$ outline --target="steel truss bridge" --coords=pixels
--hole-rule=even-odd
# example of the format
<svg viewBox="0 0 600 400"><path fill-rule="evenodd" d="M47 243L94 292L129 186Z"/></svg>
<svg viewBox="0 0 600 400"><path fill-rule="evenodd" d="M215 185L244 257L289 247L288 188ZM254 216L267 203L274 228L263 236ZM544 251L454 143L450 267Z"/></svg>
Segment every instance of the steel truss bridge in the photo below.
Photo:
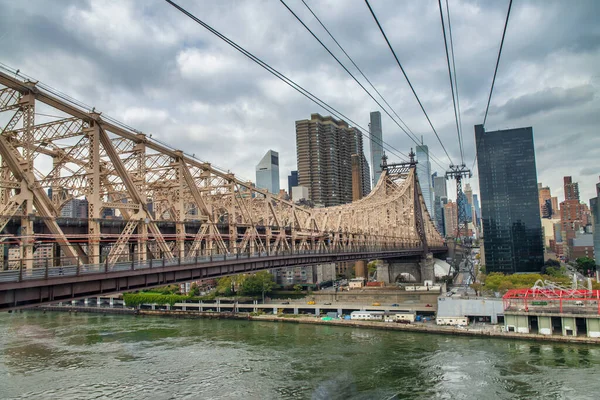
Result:
<svg viewBox="0 0 600 400"><path fill-rule="evenodd" d="M397 258L443 252L447 249L426 209L418 182L414 161L387 167L370 195L352 203L330 208L310 208L298 205L265 191L178 150L174 150L97 112L86 108L33 82L0 71L0 121L6 121L0 135L0 310L126 290L271 268L363 259ZM87 216L77 232L67 228L60 211L74 199L86 199ZM36 123L36 106L64 116L50 122ZM108 223L102 214L105 209L113 210L118 223ZM50 249L43 255L38 254L42 248Z"/></svg>

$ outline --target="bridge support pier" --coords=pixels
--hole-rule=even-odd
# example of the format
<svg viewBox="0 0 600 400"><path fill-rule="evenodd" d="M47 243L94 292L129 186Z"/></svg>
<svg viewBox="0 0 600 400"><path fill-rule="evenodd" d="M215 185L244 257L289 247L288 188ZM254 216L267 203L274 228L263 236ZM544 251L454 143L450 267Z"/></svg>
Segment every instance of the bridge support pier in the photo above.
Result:
<svg viewBox="0 0 600 400"><path fill-rule="evenodd" d="M391 283L390 280L390 264L384 261L377 264L377 281L382 282L387 284Z"/></svg>
<svg viewBox="0 0 600 400"><path fill-rule="evenodd" d="M358 278L363 278L368 279L368 273L367 264L365 260L360 260L355 262L355 276Z"/></svg>
<svg viewBox="0 0 600 400"><path fill-rule="evenodd" d="M431 253L427 253L422 257L420 262L421 278L421 282L426 280L435 281L434 263L433 254Z"/></svg>

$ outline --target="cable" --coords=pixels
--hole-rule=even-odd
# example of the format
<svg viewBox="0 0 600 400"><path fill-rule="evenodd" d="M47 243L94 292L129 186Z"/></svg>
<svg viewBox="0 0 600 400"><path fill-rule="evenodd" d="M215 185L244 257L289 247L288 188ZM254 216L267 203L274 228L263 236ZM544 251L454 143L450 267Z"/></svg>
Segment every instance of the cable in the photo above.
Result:
<svg viewBox="0 0 600 400"><path fill-rule="evenodd" d="M421 102L407 75L389 41L373 10L369 4L368 0L365 1L370 11L382 34L401 70L410 87L422 110L429 124L436 136L451 164L453 164L452 160L448 153L439 136L432 123Z"/></svg>
<svg viewBox="0 0 600 400"><path fill-rule="evenodd" d="M459 93L457 81L457 76L455 64L455 59L453 45L453 39L449 9L448 0L446 0L447 15L448 21L449 34L451 50L452 62L454 78L454 83L456 94L456 101L458 112L458 117L460 132L460 143L462 153L461 155L464 164L464 140L462 122L460 104L459 97Z"/></svg>
<svg viewBox="0 0 600 400"><path fill-rule="evenodd" d="M391 109L394 114L406 128L406 129L398 123L368 91L348 70L332 53L312 31L290 8L283 0L280 0L281 2L311 34L328 52L360 86L382 109L392 120L416 145L420 145L416 136L412 131L383 96L376 88L354 61L332 34L304 0L302 2L323 28L335 43L364 78L387 106ZM444 168L441 164L440 167Z"/></svg>
<svg viewBox="0 0 600 400"><path fill-rule="evenodd" d="M291 87L330 113L339 115L342 118L350 122L355 126L362 129L361 134L366 137L371 138L370 132L368 135L363 132L367 130L328 104L269 65L225 36L208 25L186 10L170 0L164 0L168 3L188 17L243 54ZM386 145L388 150L397 152L407 159L407 156L382 140L380 142L383 148ZM400 155L391 153L401 158Z"/></svg>
<svg viewBox="0 0 600 400"><path fill-rule="evenodd" d="M359 72L365 79L382 100L391 110L394 114L406 128L406 130L401 126L392 117L392 119L400 128L416 145L420 145L418 138L387 101L383 96L371 82L345 50L328 29L308 5L304 0L302 0L303 3L331 38ZM447 169L441 164L441 160L432 153L428 153L433 161L437 164L444 170ZM412 134L412 138L408 133ZM289 7L285 6L289 9Z"/></svg>
<svg viewBox="0 0 600 400"><path fill-rule="evenodd" d="M491 87L486 108L483 124L484 128L486 121L487 117L490 103L492 95L496 77L500 59L506 32L510 14L512 4L512 0L509 0L509 4L505 23L498 55L494 73Z"/></svg>
<svg viewBox="0 0 600 400"><path fill-rule="evenodd" d="M509 2L507 14L504 27L501 41L497 59L491 87L486 108L484 119L482 126L485 130L485 125L488 113L490 103L492 95L496 77L500 59L506 32L510 14L512 4L512 0L509 0ZM477 156L479 148L481 141L477 144L476 149L475 156L473 161L473 165L471 169L473 169L476 161L477 161Z"/></svg>
<svg viewBox="0 0 600 400"><path fill-rule="evenodd" d="M338 63L354 80L377 104L408 136L408 133L402 126L398 124L393 117L365 87L358 80L329 49L312 31L294 12L285 2L284 0L279 0L290 12L311 34L322 46Z"/></svg>
<svg viewBox="0 0 600 400"><path fill-rule="evenodd" d="M454 85L452 75L450 63L450 59L446 34L446 32L443 15L443 11L442 7L441 0L438 0L439 9L443 35L444 40L444 44L447 61L447 66L452 95L453 105L455 117L457 134L459 144L459 148L461 157L461 163L464 164L464 158L461 140L456 100L455 97Z"/></svg>

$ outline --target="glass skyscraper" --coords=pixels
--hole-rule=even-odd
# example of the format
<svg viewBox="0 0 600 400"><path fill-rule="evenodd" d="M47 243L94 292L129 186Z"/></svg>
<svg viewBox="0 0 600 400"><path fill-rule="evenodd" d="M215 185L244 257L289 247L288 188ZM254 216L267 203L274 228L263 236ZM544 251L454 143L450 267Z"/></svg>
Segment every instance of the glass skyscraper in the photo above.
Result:
<svg viewBox="0 0 600 400"><path fill-rule="evenodd" d="M416 168L417 170L417 175L424 200L431 218L435 220L435 210L433 206L434 201L434 197L431 178L431 165L429 159L428 145L418 145L416 148L416 156L418 163Z"/></svg>
<svg viewBox="0 0 600 400"><path fill-rule="evenodd" d="M278 152L271 150L269 150L256 167L256 186L261 189L265 189L274 194L279 194L280 187L279 178L279 161Z"/></svg>
<svg viewBox="0 0 600 400"><path fill-rule="evenodd" d="M521 272L539 272L543 264L543 242L537 186L537 177L532 127L486 132L482 125L475 125L475 133L481 202L481 214L484 236L485 264L488 272L516 273Z"/></svg>
<svg viewBox="0 0 600 400"><path fill-rule="evenodd" d="M382 140L382 130L381 115L379 111L370 112L370 122L369 126L370 132L370 147L372 172L372 187L375 187L381 174L381 166L383 153Z"/></svg>

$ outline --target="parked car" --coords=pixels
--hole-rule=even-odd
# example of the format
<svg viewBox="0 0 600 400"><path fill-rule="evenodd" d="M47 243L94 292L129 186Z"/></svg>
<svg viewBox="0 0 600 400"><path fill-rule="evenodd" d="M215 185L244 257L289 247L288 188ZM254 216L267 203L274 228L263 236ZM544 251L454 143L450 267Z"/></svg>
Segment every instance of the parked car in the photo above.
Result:
<svg viewBox="0 0 600 400"><path fill-rule="evenodd" d="M325 302L324 305L331 305L331 303L329 302Z"/></svg>
<svg viewBox="0 0 600 400"><path fill-rule="evenodd" d="M390 305L393 307L397 307L400 305L396 303L395 303Z"/></svg>
<svg viewBox="0 0 600 400"><path fill-rule="evenodd" d="M291 303L288 302L290 301L284 301L280 303L286 305Z"/></svg>
<svg viewBox="0 0 600 400"><path fill-rule="evenodd" d="M380 306L382 305L378 302L374 302L373 304L372 302L372 306Z"/></svg>
<svg viewBox="0 0 600 400"><path fill-rule="evenodd" d="M315 305L315 301L308 301L307 304L310 305Z"/></svg>

